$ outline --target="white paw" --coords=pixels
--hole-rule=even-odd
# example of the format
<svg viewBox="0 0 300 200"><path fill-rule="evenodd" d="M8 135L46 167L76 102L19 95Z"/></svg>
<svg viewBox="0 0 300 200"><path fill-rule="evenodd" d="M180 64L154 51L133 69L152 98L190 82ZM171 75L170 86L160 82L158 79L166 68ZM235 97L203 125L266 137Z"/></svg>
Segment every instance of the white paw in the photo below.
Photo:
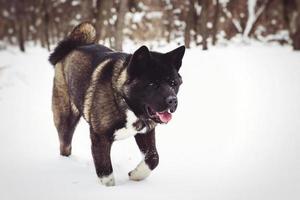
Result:
<svg viewBox="0 0 300 200"><path fill-rule="evenodd" d="M146 165L145 161L142 161L133 171L129 172L129 177L131 180L138 181L142 180L146 178L150 175L151 171L151 170L147 164Z"/></svg>
<svg viewBox="0 0 300 200"><path fill-rule="evenodd" d="M113 174L109 174L111 175L100 177L102 178L99 178L100 183L106 186L115 186L115 182Z"/></svg>

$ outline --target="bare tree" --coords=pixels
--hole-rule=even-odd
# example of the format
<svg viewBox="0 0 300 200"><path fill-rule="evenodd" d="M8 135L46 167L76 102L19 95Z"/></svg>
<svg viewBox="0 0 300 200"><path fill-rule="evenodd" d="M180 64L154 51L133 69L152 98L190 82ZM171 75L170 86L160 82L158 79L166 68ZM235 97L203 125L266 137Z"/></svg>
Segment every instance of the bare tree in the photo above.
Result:
<svg viewBox="0 0 300 200"><path fill-rule="evenodd" d="M163 17L164 31L164 35L166 38L167 42L170 42L171 40L172 33L174 26L173 28L173 23L170 23L174 20L173 11L172 13L173 7L174 5L169 1L167 0L165 0L161 2L161 6L163 7Z"/></svg>
<svg viewBox="0 0 300 200"><path fill-rule="evenodd" d="M42 6L43 14L43 18L44 36L46 44L46 46L48 50L49 51L50 51L50 47L49 34L49 12L48 10L50 5L48 5L48 1L46 0L42 0Z"/></svg>
<svg viewBox="0 0 300 200"><path fill-rule="evenodd" d="M19 47L22 52L25 52L25 8L25 2L23 1L18 2L17 0L14 0L15 14L16 12L15 18L15 22L14 20L16 31L17 31L17 35L18 43Z"/></svg>
<svg viewBox="0 0 300 200"><path fill-rule="evenodd" d="M249 15L248 19L243 35L247 37L249 37L249 36L252 32L253 34L254 28L262 14L266 8L267 8L271 1L269 0L256 0L254 1L248 1L248 10ZM253 3L253 5L249 5L251 3Z"/></svg>
<svg viewBox="0 0 300 200"><path fill-rule="evenodd" d="M202 0L201 3L202 7L200 17L201 34L202 38L202 48L203 50L207 50L208 48L207 42L208 36L207 19L208 15L208 6L210 2L209 0Z"/></svg>
<svg viewBox="0 0 300 200"><path fill-rule="evenodd" d="M85 1L81 1L81 20L84 21L91 21L92 19L92 14L93 14L92 12L93 0L83 0Z"/></svg>
<svg viewBox="0 0 300 200"><path fill-rule="evenodd" d="M120 0L119 3L119 8L117 16L116 26L115 37L115 49L120 51L122 50L123 36L123 32L125 16L128 10L128 0Z"/></svg>
<svg viewBox="0 0 300 200"><path fill-rule="evenodd" d="M208 48L207 41L211 41L214 46L217 42L217 34L222 32L221 36L229 40L237 34L242 34L246 37L251 37L259 39L278 33L283 30L289 30L289 38L279 38L264 40L267 41L277 41L283 44L291 39L294 49L300 49L300 0L232 0L228 1L212 0L94 0L87 0L83 1L73 0L66 1L44 0L28 0L24 1L14 0L0 0L0 40L14 45L18 45L21 51L25 51L25 42L32 41L36 44L40 44L45 48L50 49L51 44L57 43L60 40L77 24L83 21L92 21L96 27L99 39L116 49L121 50L124 37L128 37L132 40L140 41L147 40L157 40L164 39L168 42L185 43L188 48L194 41L196 45L202 45L204 50ZM125 28L124 23L125 15L129 17L128 23ZM124 31L127 35L122 35Z"/></svg>
<svg viewBox="0 0 300 200"><path fill-rule="evenodd" d="M185 25L184 40L185 46L188 48L190 48L191 38L191 34L192 26L194 23L194 16L195 10L194 8L195 0L189 0L191 1L186 1L185 10L185 21L186 27Z"/></svg>
<svg viewBox="0 0 300 200"><path fill-rule="evenodd" d="M220 8L219 5L219 0L216 0L215 10L214 12L213 27L212 42L213 45L215 45L217 40L217 36L216 38L218 30L219 12L220 12L219 9Z"/></svg>
<svg viewBox="0 0 300 200"><path fill-rule="evenodd" d="M114 2L113 0L97 0L96 5L97 13L96 20L96 24L97 36L98 40L103 39L106 37L110 37L111 31L112 33L111 29L109 19L110 21L113 6Z"/></svg>

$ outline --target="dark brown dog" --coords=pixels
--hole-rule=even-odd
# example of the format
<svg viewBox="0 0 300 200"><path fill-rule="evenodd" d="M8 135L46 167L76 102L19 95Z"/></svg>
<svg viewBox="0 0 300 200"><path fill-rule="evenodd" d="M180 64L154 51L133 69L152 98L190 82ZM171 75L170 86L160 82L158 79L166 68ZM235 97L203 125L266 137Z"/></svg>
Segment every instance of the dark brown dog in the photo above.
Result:
<svg viewBox="0 0 300 200"><path fill-rule="evenodd" d="M92 143L92 153L97 174L104 185L111 186L115 184L110 156L110 152L113 141L131 136L135 136L137 144L144 156L143 160L129 175L131 180L141 180L149 176L151 171L158 165L159 159L155 144L155 126L159 123L167 123L171 118L177 107L177 93L182 80L178 73L185 50L184 45L166 54L150 51L144 46L140 47L133 55L114 51L104 46L95 44L96 32L93 26L88 23L82 23L76 27L66 39L60 42L49 58L50 62L55 66L55 73L53 91L52 107L55 125L59 134L61 156L69 156L71 152L71 141L76 126L81 116L90 124L90 135Z"/></svg>

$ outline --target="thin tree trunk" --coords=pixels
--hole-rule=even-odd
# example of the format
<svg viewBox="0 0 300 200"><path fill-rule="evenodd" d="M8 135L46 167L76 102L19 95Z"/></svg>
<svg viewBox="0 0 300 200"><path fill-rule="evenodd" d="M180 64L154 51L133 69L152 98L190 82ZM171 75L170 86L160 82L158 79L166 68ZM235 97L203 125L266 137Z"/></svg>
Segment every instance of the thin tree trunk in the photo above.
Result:
<svg viewBox="0 0 300 200"><path fill-rule="evenodd" d="M112 32L109 30L111 29L108 21L111 16L111 9L113 6L114 1L112 0L97 0L96 5L97 12L96 17L96 26L97 40L104 40L106 37L110 37L112 35L108 34L108 33Z"/></svg>
<svg viewBox="0 0 300 200"><path fill-rule="evenodd" d="M128 10L128 0L120 0L119 5L119 9L117 17L115 36L115 49L120 51L122 50L123 36L123 30L124 26L125 16Z"/></svg>
<svg viewBox="0 0 300 200"><path fill-rule="evenodd" d="M300 27L298 24L298 29L295 33L295 34L292 35L293 45L294 50L300 50Z"/></svg>
<svg viewBox="0 0 300 200"><path fill-rule="evenodd" d="M97 0L96 7L97 11L96 18L96 25L95 23L96 32L97 36L96 34L97 40L98 40L102 39L102 35L101 26L103 29L103 24L104 18L103 13L104 7L103 9L104 5L103 0Z"/></svg>
<svg viewBox="0 0 300 200"><path fill-rule="evenodd" d="M48 6L50 5L47 5L47 0L43 0L43 10L44 14L43 19L44 24L43 25L44 29L43 32L44 30L44 35L47 49L49 50L47 51L50 51L50 47L49 34L49 17Z"/></svg>
<svg viewBox="0 0 300 200"><path fill-rule="evenodd" d="M184 35L184 40L186 48L190 48L191 38L191 33L193 21L194 13L194 6L195 0L191 0L187 3L189 3L187 8L186 10L187 14L186 19L186 25Z"/></svg>
<svg viewBox="0 0 300 200"><path fill-rule="evenodd" d="M202 3L202 9L200 17L201 23L201 28L202 44L202 48L203 50L207 50L208 49L207 42L208 35L207 24L208 8L208 6L209 0L203 0Z"/></svg>
<svg viewBox="0 0 300 200"><path fill-rule="evenodd" d="M292 41L292 45L294 50L300 50L300 1L298 0L283 0L284 6L284 15L285 19L289 32L290 37Z"/></svg>
<svg viewBox="0 0 300 200"><path fill-rule="evenodd" d="M15 19L16 29L17 36L18 42L19 47L22 52L25 52L25 17L25 4L22 0L21 2L14 1L14 3L16 10L16 15L14 19Z"/></svg>
<svg viewBox="0 0 300 200"><path fill-rule="evenodd" d="M172 23L169 23L170 22L174 19L173 18L172 9L171 12L169 8L166 12L166 19L168 23L167 23L166 24L166 32L167 30L166 39L168 43L170 43L172 34L172 30L173 26L172 28Z"/></svg>
<svg viewBox="0 0 300 200"><path fill-rule="evenodd" d="M90 21L91 13L92 4L93 4L92 0L83 0L85 1L81 1L81 21Z"/></svg>
<svg viewBox="0 0 300 200"><path fill-rule="evenodd" d="M18 27L18 41L19 47L22 52L25 52L25 48L24 33L24 28L23 23L22 21L18 22L20 23Z"/></svg>
<svg viewBox="0 0 300 200"><path fill-rule="evenodd" d="M294 24L294 28L295 26L294 30L291 35L291 38L293 42L293 46L294 50L300 50L300 1L298 0L299 1L295 1L296 5L295 12L294 19L295 17Z"/></svg>
<svg viewBox="0 0 300 200"><path fill-rule="evenodd" d="M256 25L263 12L268 6L269 2L270 3L272 2L269 0L265 0L263 4L258 8L256 12L255 11L256 4L257 2L255 0L254 5L250 6L248 4L248 20L245 27L243 35L247 37L253 33L255 25Z"/></svg>
<svg viewBox="0 0 300 200"><path fill-rule="evenodd" d="M218 27L219 11L219 0L216 0L215 11L214 15L213 28L213 33L212 44L215 45L216 43L217 37Z"/></svg>

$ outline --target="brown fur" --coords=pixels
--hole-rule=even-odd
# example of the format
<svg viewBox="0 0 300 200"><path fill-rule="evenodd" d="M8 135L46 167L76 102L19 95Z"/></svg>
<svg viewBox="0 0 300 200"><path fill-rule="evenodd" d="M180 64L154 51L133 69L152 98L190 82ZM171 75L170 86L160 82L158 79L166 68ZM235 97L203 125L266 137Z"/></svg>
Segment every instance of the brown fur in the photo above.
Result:
<svg viewBox="0 0 300 200"><path fill-rule="evenodd" d="M121 119L125 117L121 115L126 107L126 105L122 102L121 97L112 92L113 90L121 87L124 82L124 73L120 72L122 65L115 63L112 75L114 75L112 80L115 80L115 89L110 82L102 79L101 80L102 70L109 65L112 61L108 59L102 62L94 69L91 66L90 57L79 51L75 51L71 53L64 59L60 62L56 64L53 92L53 107L54 119L56 126L59 126L61 117L72 113L77 116L79 112L96 132L106 132L115 122L117 117ZM121 60L118 60L119 63L125 62Z"/></svg>
<svg viewBox="0 0 300 200"><path fill-rule="evenodd" d="M89 23L88 22L84 22L78 25L78 26L74 28L70 35L72 39L77 41L81 41L85 43L94 43L96 40L96 31L94 27Z"/></svg>

